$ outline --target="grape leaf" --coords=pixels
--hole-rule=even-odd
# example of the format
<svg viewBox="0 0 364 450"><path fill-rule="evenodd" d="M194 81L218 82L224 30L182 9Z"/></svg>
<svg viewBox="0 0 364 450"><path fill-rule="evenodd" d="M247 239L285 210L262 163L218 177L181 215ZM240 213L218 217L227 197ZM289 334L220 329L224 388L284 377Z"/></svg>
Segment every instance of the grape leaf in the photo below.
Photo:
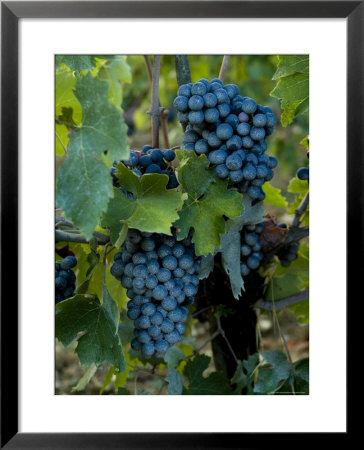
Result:
<svg viewBox="0 0 364 450"><path fill-rule="evenodd" d="M56 204L61 207L67 217L85 234L87 239L91 237L94 230L99 221L100 215L106 210L108 200L112 195L112 182L108 167L101 161L87 154L85 148L81 147L76 150L77 141L73 140L73 144L70 148L66 159L60 169L57 182L57 189ZM79 134L78 139L82 139Z"/></svg>
<svg viewBox="0 0 364 450"><path fill-rule="evenodd" d="M82 116L82 111L80 103L76 97L73 90L76 84L76 78L74 73L70 71L66 70L62 70L56 73L55 80L55 113L57 117L63 114L63 108L71 108L73 112L72 116L75 123L78 124L81 122Z"/></svg>
<svg viewBox="0 0 364 450"><path fill-rule="evenodd" d="M168 383L168 394L171 395L181 395L183 390L183 386L181 376L178 371L171 367L170 366L168 375L165 379Z"/></svg>
<svg viewBox="0 0 364 450"><path fill-rule="evenodd" d="M254 392L258 394L271 394L277 391L282 385L282 381L287 380L291 374L292 366L287 360L286 355L281 351L271 351L269 352L263 352L262 355L263 359L271 366L270 368L266 367L261 368L258 373L258 380L254 388Z"/></svg>
<svg viewBox="0 0 364 450"><path fill-rule="evenodd" d="M67 65L72 71L91 70L95 64L95 60L93 56L87 55L66 55L61 59L62 63Z"/></svg>
<svg viewBox="0 0 364 450"><path fill-rule="evenodd" d="M120 162L117 166L116 175L121 186L126 190L135 196L135 200L130 200L118 189L114 189L114 198L110 201L106 212L102 219L102 225L111 227L113 239L120 234L124 220L130 228L136 228L141 231L156 232L171 235L171 227L173 223L178 217L178 211L181 207L183 202L183 196L175 189L165 189L168 182L168 176L157 174L145 174L140 178Z"/></svg>
<svg viewBox="0 0 364 450"><path fill-rule="evenodd" d="M277 69L272 79L275 80L279 79L281 77L285 77L293 74L296 72L305 73L309 73L309 55L279 55L278 60Z"/></svg>
<svg viewBox="0 0 364 450"><path fill-rule="evenodd" d="M263 186L263 190L266 196L265 201L265 203L267 203L273 206L284 208L287 208L288 206L287 200L285 199L281 193L281 189L276 188L271 185L271 184L266 182Z"/></svg>
<svg viewBox="0 0 364 450"><path fill-rule="evenodd" d="M305 136L300 142L299 144L303 146L307 149L308 152L309 148L309 136Z"/></svg>
<svg viewBox="0 0 364 450"><path fill-rule="evenodd" d="M88 365L94 363L98 366L105 360L115 366L116 370L121 372L125 370L125 361L121 345L115 325L118 321L118 308L111 296L105 295L102 305L98 298L85 295L77 295L72 298L58 303L56 307L57 310L55 320L56 336L66 347L77 337L78 333L85 333L78 340L76 350L81 364Z"/></svg>
<svg viewBox="0 0 364 450"><path fill-rule="evenodd" d="M229 382L221 372L213 372L207 378L203 377L203 373L207 368L210 362L211 358L206 355L200 354L196 354L193 360L188 361L184 369L184 374L189 381L188 388L184 388L183 393L186 395L227 395L232 394L232 391Z"/></svg>
<svg viewBox="0 0 364 450"><path fill-rule="evenodd" d="M61 156L63 156L65 153L64 147L67 148L69 139L68 136L68 130L66 126L61 124L56 124L56 137L55 141L56 147L56 155Z"/></svg>
<svg viewBox="0 0 364 450"><path fill-rule="evenodd" d="M305 180L301 180L297 177L290 179L290 181L287 190L291 193L297 193L302 195L306 194L309 188L309 183Z"/></svg>
<svg viewBox="0 0 364 450"><path fill-rule="evenodd" d="M208 161L205 155L197 157L194 152L177 152L178 157L181 161L181 165L177 170L177 176L184 192L188 193L188 198L184 203L182 209L179 213L179 220L174 223L178 231L178 239L184 239L188 235L191 228L195 229L192 239L195 245L195 250L197 255L206 255L214 252L216 247L220 248L221 244L220 235L225 233L226 229L226 223L223 216L231 218L240 216L243 207L241 201L242 196L234 189L228 189L226 180L217 179L214 175L212 169L207 169Z"/></svg>
<svg viewBox="0 0 364 450"><path fill-rule="evenodd" d="M121 341L124 346L128 344L135 337L134 334L134 321L128 318L125 309L123 309L121 315L121 322L118 327L118 333Z"/></svg>
<svg viewBox="0 0 364 450"><path fill-rule="evenodd" d="M253 390L254 379L253 376L255 369L259 362L259 353L254 354L249 356L247 360L239 361L235 372L231 382L237 385L236 389L236 393L240 394L242 389L245 388L247 389L247 394L250 395L254 393Z"/></svg>
<svg viewBox="0 0 364 450"><path fill-rule="evenodd" d="M94 154L99 157L107 150L111 160L120 160L128 157L127 133L127 128L124 121L121 109L114 106L108 99L109 84L108 83L92 77L88 72L86 76L77 79L75 94L81 105L82 109L82 122L81 127L77 129L70 136L70 145L74 144L77 148L86 151L90 156Z"/></svg>
<svg viewBox="0 0 364 450"><path fill-rule="evenodd" d="M242 201L244 209L239 217L229 220L227 224L227 233L221 236L221 250L223 266L229 277L233 295L237 299L239 299L242 289L244 289L244 281L240 271L241 247L241 238L240 234L244 225L249 224L256 224L263 221L264 209L262 202L260 202L253 206L251 206L251 200L248 195L244 195Z"/></svg>
<svg viewBox="0 0 364 450"><path fill-rule="evenodd" d="M278 81L275 87L269 95L281 99L281 107L283 111L281 118L282 125L286 126L292 122L297 115L302 114L309 109L309 56L292 55L288 56L279 56L278 61L278 67L273 79Z"/></svg>
<svg viewBox="0 0 364 450"><path fill-rule="evenodd" d="M93 362L88 368L82 377L81 377L76 386L73 387L71 391L76 392L85 390L88 384L96 372L97 371L97 367Z"/></svg>
<svg viewBox="0 0 364 450"><path fill-rule="evenodd" d="M101 67L98 73L98 79L108 81L109 85L108 98L113 104L119 108L121 107L122 99L122 83L126 82L130 83L132 77L130 68L126 61L126 56L117 56L111 60L107 60Z"/></svg>
<svg viewBox="0 0 364 450"><path fill-rule="evenodd" d="M58 179L57 203L64 211L66 215L89 239L102 213L106 210L108 201L112 194L112 183L109 170L101 159L104 151L108 150L110 157L118 159L127 156L126 133L126 128L120 111L107 100L108 84L93 77L89 74L77 81L75 94L82 106L83 117L81 126L69 134L69 149L67 159L60 169Z"/></svg>
<svg viewBox="0 0 364 450"><path fill-rule="evenodd" d="M173 346L169 348L164 357L165 362L167 363L168 367L173 368L177 367L180 361L181 360L185 361L186 359L185 355L184 354L180 348L176 346Z"/></svg>

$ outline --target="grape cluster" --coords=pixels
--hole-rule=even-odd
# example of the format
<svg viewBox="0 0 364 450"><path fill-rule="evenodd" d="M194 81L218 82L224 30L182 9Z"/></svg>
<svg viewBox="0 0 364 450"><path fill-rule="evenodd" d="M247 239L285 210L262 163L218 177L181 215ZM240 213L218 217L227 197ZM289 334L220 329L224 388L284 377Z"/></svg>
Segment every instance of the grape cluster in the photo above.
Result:
<svg viewBox="0 0 364 450"><path fill-rule="evenodd" d="M114 262L111 268L112 275L121 281L122 286L127 289L127 295L130 299L127 305L129 318L134 321L135 331L135 338L130 342L133 350L140 351L146 359L152 356L163 357L169 347L181 340L186 328L184 323L187 319L188 313L188 306L193 303L198 289L199 281L197 274L200 269L200 259L195 256L194 247L189 238L178 242L174 237L155 233L140 232L134 229L130 229L121 251L115 254Z"/></svg>
<svg viewBox="0 0 364 450"><path fill-rule="evenodd" d="M264 256L262 250L262 246L260 242L260 235L264 229L264 224L263 222L251 225L245 225L241 232L241 259L240 270L243 277L248 276L251 270L257 270L260 266Z"/></svg>
<svg viewBox="0 0 364 450"><path fill-rule="evenodd" d="M167 189L177 188L178 182L173 170L173 169L169 163L175 159L175 152L170 149L162 150L155 148L154 149L149 145L145 145L140 152L131 150L130 153L129 159L121 161L126 167L130 169L140 178L143 174L148 174L155 173L168 175L169 179L167 186ZM119 187L119 183L117 177L115 176L117 161L115 161L111 170L111 175L113 179L113 183L115 187ZM135 200L133 194L127 192L122 189L122 190L127 197Z"/></svg>
<svg viewBox="0 0 364 450"><path fill-rule="evenodd" d="M65 299L73 296L74 294L76 277L72 269L77 265L77 259L73 256L67 256L59 263L55 263L55 302L57 303Z"/></svg>
<svg viewBox="0 0 364 450"><path fill-rule="evenodd" d="M272 134L276 122L276 118L271 108L257 104L252 98L240 96L238 86L233 84L225 85L219 79L215 79L210 82L204 78L195 83L191 83L180 86L174 105L178 112L178 119L186 128L183 141L180 147L184 150L195 151L196 154L206 154L218 177L226 179L240 191L248 194L254 203L264 200L265 195L262 189L262 185L273 178L273 171L278 162L276 158L265 154L267 147L266 137Z"/></svg>
<svg viewBox="0 0 364 450"><path fill-rule="evenodd" d="M282 248L277 254L278 257L283 267L288 267L291 263L293 261L297 258L298 254L299 242L292 242ZM284 223L280 223L279 222L278 227L283 228L287 228L287 225Z"/></svg>

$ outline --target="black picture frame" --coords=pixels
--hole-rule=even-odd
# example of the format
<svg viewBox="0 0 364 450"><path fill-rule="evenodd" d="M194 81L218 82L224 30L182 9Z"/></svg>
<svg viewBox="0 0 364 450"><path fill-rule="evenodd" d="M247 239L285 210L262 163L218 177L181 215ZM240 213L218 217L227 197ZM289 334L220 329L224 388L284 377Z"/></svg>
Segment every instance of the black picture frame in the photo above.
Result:
<svg viewBox="0 0 364 450"><path fill-rule="evenodd" d="M361 292L359 281L363 272L363 258L358 262L357 254L363 255L364 198L363 194L364 104L364 1L202 1L190 2L186 8L186 2L131 1L59 2L1 2L1 267L1 379L1 448L12 449L88 449L185 448L258 448L266 441L269 449L273 441L278 438L280 447L295 446L296 438L284 433L136 433L18 433L18 380L16 376L18 365L18 302L18 273L15 269L18 265L18 58L19 51L18 24L20 18L48 19L53 18L237 18L347 18L347 26L347 242L347 301L354 293ZM349 437L349 427L347 432L335 435L335 444ZM300 445L309 442L313 435L305 432L300 438ZM315 434L315 445L324 438L327 445L327 436ZM350 359L351 346L348 346L348 362ZM3 370L9 366L12 370Z"/></svg>

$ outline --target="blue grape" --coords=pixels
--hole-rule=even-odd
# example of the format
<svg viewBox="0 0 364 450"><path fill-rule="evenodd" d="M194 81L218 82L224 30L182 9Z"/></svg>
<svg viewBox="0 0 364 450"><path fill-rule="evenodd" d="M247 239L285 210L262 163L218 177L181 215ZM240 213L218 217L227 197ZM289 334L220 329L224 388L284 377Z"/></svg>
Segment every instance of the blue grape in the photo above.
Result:
<svg viewBox="0 0 364 450"><path fill-rule="evenodd" d="M138 329L148 329L150 325L150 318L149 316L141 315L141 316L137 318L134 322L135 328Z"/></svg>
<svg viewBox="0 0 364 450"><path fill-rule="evenodd" d="M184 84L179 87L178 94L180 96L184 96L189 97L191 94L191 88L192 84Z"/></svg>
<svg viewBox="0 0 364 450"><path fill-rule="evenodd" d="M208 123L216 123L219 119L220 115L218 110L215 108L209 108L205 110L204 116L204 120Z"/></svg>
<svg viewBox="0 0 364 450"><path fill-rule="evenodd" d="M139 278L147 278L148 276L148 270L146 266L141 264L140 265L136 265L133 270L133 276Z"/></svg>
<svg viewBox="0 0 364 450"><path fill-rule="evenodd" d="M253 180L256 176L256 168L251 163L247 163L249 164L246 164L242 171L244 179L249 180Z"/></svg>
<svg viewBox="0 0 364 450"><path fill-rule="evenodd" d="M174 100L173 105L176 109L177 111L182 112L186 112L188 109L189 104L189 100L186 96L178 95Z"/></svg>
<svg viewBox="0 0 364 450"><path fill-rule="evenodd" d="M306 167L302 167L297 170L297 177L301 180L308 180L309 178L309 169Z"/></svg>
<svg viewBox="0 0 364 450"><path fill-rule="evenodd" d="M158 338L161 334L161 330L159 326L153 325L152 326L148 328L148 332L149 336L153 338L154 339Z"/></svg>
<svg viewBox="0 0 364 450"><path fill-rule="evenodd" d="M186 327L187 326L183 323L180 322L175 324L175 328L179 333L181 336L185 333Z"/></svg>
<svg viewBox="0 0 364 450"><path fill-rule="evenodd" d="M233 134L233 130L232 126L227 123L225 123L218 125L218 127L216 129L216 133L218 138L223 140L227 140L231 138Z"/></svg>
<svg viewBox="0 0 364 450"><path fill-rule="evenodd" d="M148 357L152 356L155 350L154 343L153 341L149 341L148 343L142 344L141 352L144 357Z"/></svg>
<svg viewBox="0 0 364 450"><path fill-rule="evenodd" d="M179 259L179 267L184 270L186 270L193 266L193 261L194 263L192 256L185 254L186 255L182 255Z"/></svg>
<svg viewBox="0 0 364 450"><path fill-rule="evenodd" d="M158 250L158 257L162 259L167 256L171 255L172 253L172 252L171 248L167 245L164 244L160 246Z"/></svg>
<svg viewBox="0 0 364 450"><path fill-rule="evenodd" d="M203 108L204 104L204 101L202 96L197 95L193 95L189 98L188 103L188 107L193 111L199 111Z"/></svg>
<svg viewBox="0 0 364 450"><path fill-rule="evenodd" d="M157 287L153 289L153 297L157 300L162 300L167 296L168 292L165 286L161 285L158 285Z"/></svg>
<svg viewBox="0 0 364 450"><path fill-rule="evenodd" d="M162 324L163 320L163 315L158 311L157 311L150 317L150 321L152 325L154 325L158 326Z"/></svg>
<svg viewBox="0 0 364 450"><path fill-rule="evenodd" d="M240 136L234 135L226 142L227 149L230 151L234 151L239 150L242 146L242 140Z"/></svg>
<svg viewBox="0 0 364 450"><path fill-rule="evenodd" d="M174 328L174 324L170 319L166 318L165 318L162 323L160 328L163 333L170 333L172 332Z"/></svg>
<svg viewBox="0 0 364 450"><path fill-rule="evenodd" d="M136 336L139 342L142 344L149 343L147 342L151 341L151 337L147 331L143 329L144 330L137 330Z"/></svg>
<svg viewBox="0 0 364 450"><path fill-rule="evenodd" d="M67 256L62 260L60 264L60 268L64 270L68 270L71 269L76 266L77 262L77 259L73 256Z"/></svg>
<svg viewBox="0 0 364 450"><path fill-rule="evenodd" d="M153 259L154 260L150 260L147 264L147 268L150 274L154 275L157 274L160 268L158 261Z"/></svg>
<svg viewBox="0 0 364 450"><path fill-rule="evenodd" d="M175 159L176 155L174 151L170 149L166 149L168 150L164 150L163 155L164 159L169 162L173 161Z"/></svg>
<svg viewBox="0 0 364 450"><path fill-rule="evenodd" d="M159 282L163 283L169 280L171 277L172 276L170 270L169 270L165 268L160 268L158 272L156 276L157 276Z"/></svg>
<svg viewBox="0 0 364 450"><path fill-rule="evenodd" d="M249 267L244 263L241 263L240 268L241 274L242 276L246 276L249 275L250 271Z"/></svg>
<svg viewBox="0 0 364 450"><path fill-rule="evenodd" d="M217 104L217 110L218 108L220 118L223 119L227 117L231 112L231 108L229 104L227 103Z"/></svg>
<svg viewBox="0 0 364 450"><path fill-rule="evenodd" d="M243 174L243 170L237 170L233 171L230 171L229 174L229 178L232 183L239 183L243 180L244 176Z"/></svg>
<svg viewBox="0 0 364 450"><path fill-rule="evenodd" d="M257 108L257 104L256 103L253 99L249 98L245 98L242 103L242 110L247 114L254 114Z"/></svg>
<svg viewBox="0 0 364 450"><path fill-rule="evenodd" d="M182 256L184 254L185 250L184 246L180 244L175 244L172 248L172 252L175 257L178 258Z"/></svg>
<svg viewBox="0 0 364 450"><path fill-rule="evenodd" d="M140 161L139 162L142 167L146 168L152 164L152 160L150 156L148 155L143 155L140 159Z"/></svg>
<svg viewBox="0 0 364 450"><path fill-rule="evenodd" d="M245 242L250 246L254 246L257 242L258 244L259 239L258 235L256 233L252 232L248 233L245 233Z"/></svg>
<svg viewBox="0 0 364 450"><path fill-rule="evenodd" d="M226 152L223 150L217 150L210 152L208 156L209 161L213 164L219 165L220 164L224 164L228 156L227 152Z"/></svg>
<svg viewBox="0 0 364 450"><path fill-rule="evenodd" d="M240 156L235 153L234 153L226 158L226 167L230 170L234 170L232 171L239 170L242 166L242 161Z"/></svg>
<svg viewBox="0 0 364 450"><path fill-rule="evenodd" d="M194 95L203 96L207 93L207 87L205 83L201 82L198 82L191 86L191 93L194 97Z"/></svg>
<svg viewBox="0 0 364 450"><path fill-rule="evenodd" d="M230 114L226 117L225 122L225 123L229 124L233 129L234 131L238 129L237 128L239 124L239 120L237 115L233 114Z"/></svg>
<svg viewBox="0 0 364 450"><path fill-rule="evenodd" d="M143 315L148 316L152 316L156 311L156 307L153 303L149 302L144 304L141 307L141 311Z"/></svg>
<svg viewBox="0 0 364 450"><path fill-rule="evenodd" d="M215 94L217 98L218 104L229 103L229 97L227 93L223 88L219 88L219 89L214 90L214 94Z"/></svg>
<svg viewBox="0 0 364 450"><path fill-rule="evenodd" d="M196 111L190 111L188 114L188 120L191 124L195 124L198 125L203 123L205 118L204 113L200 110Z"/></svg>
<svg viewBox="0 0 364 450"><path fill-rule="evenodd" d="M162 263L163 267L171 271L172 271L176 268L178 264L177 260L174 256L170 255L163 258Z"/></svg>
<svg viewBox="0 0 364 450"><path fill-rule="evenodd" d="M177 306L177 301L174 297L168 296L164 298L161 303L162 307L167 311L173 311Z"/></svg>
<svg viewBox="0 0 364 450"><path fill-rule="evenodd" d="M155 349L158 353L162 353L162 354L166 353L169 347L169 346L168 342L163 339L158 339L155 343Z"/></svg>
<svg viewBox="0 0 364 450"><path fill-rule="evenodd" d="M241 247L241 252L242 256L246 256L250 255L251 251L251 247L249 245L243 244Z"/></svg>
<svg viewBox="0 0 364 450"><path fill-rule="evenodd" d="M216 106L217 104L217 98L215 94L213 93L206 93L203 97L206 109L207 108L212 108Z"/></svg>
<svg viewBox="0 0 364 450"><path fill-rule="evenodd" d="M115 262L111 267L110 271L113 276L119 280L121 280L122 276L123 276L124 272L125 265L123 263L119 262Z"/></svg>
<svg viewBox="0 0 364 450"><path fill-rule="evenodd" d="M216 166L215 171L216 174L219 178L224 179L228 177L229 173L229 171L226 165L224 164L220 164Z"/></svg>
<svg viewBox="0 0 364 450"><path fill-rule="evenodd" d="M139 265L137 264L142 264L142 265L147 263L147 257L142 253L136 253L132 256L132 260L134 264Z"/></svg>
<svg viewBox="0 0 364 450"><path fill-rule="evenodd" d="M265 136L265 132L264 128L253 126L250 131L250 136L253 140L258 141L262 140Z"/></svg>

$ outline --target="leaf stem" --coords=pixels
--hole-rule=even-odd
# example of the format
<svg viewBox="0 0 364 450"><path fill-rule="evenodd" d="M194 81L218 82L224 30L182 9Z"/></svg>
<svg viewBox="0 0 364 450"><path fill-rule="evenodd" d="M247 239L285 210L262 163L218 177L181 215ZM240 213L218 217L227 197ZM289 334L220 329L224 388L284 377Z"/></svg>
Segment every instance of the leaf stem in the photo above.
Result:
<svg viewBox="0 0 364 450"><path fill-rule="evenodd" d="M292 223L292 227L296 227L299 225L300 219L303 213L304 213L308 206L309 200L309 191L308 191L300 204L297 209L296 209L294 218Z"/></svg>
<svg viewBox="0 0 364 450"><path fill-rule="evenodd" d="M305 290L293 295L274 301L274 307L276 311L278 311L284 308L295 304L309 297L309 289ZM273 306L271 301L267 301L262 299L260 299L251 306L257 308L263 309L269 311L273 311Z"/></svg>
<svg viewBox="0 0 364 450"><path fill-rule="evenodd" d="M68 151L66 147L62 141L60 137L56 131L55 130L55 134L57 138L60 143L66 154L68 153Z"/></svg>

